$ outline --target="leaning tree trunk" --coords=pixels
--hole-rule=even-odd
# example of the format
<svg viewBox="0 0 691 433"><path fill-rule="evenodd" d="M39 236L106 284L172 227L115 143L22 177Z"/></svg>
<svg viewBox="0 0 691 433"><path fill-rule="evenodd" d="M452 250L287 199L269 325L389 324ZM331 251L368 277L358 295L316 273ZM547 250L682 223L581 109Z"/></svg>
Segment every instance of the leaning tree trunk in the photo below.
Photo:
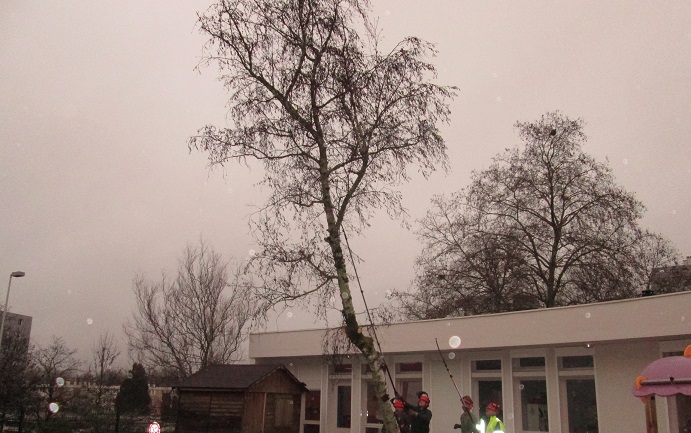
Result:
<svg viewBox="0 0 691 433"><path fill-rule="evenodd" d="M342 307L342 312L345 324L345 332L348 339L363 355L372 372L372 378L376 396L381 397L387 396L387 385L384 371L387 367L382 354L375 349L373 338L364 334L355 314L346 266L341 241L340 231L337 222L331 197L327 175L322 175L322 192L329 236L326 239L330 246L335 266ZM378 402L380 415L383 421L383 428L382 433L398 433L398 428L388 398L379 398Z"/></svg>

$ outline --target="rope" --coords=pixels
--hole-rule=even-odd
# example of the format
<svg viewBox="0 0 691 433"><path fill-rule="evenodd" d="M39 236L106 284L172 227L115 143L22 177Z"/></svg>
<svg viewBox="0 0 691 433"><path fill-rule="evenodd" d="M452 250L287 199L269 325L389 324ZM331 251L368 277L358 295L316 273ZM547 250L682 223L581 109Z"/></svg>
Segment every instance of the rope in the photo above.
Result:
<svg viewBox="0 0 691 433"><path fill-rule="evenodd" d="M354 261L353 254L349 244L348 238L344 229L341 229L346 243L356 279L363 301L368 318L372 328L372 332L375 341L379 350L379 352L383 357L383 351L379 340L377 335L375 326L369 309L367 303L363 289L361 283L358 271ZM387 373L388 377L393 389L396 396L398 395L395 385L389 370L388 366L385 362L385 369Z"/></svg>

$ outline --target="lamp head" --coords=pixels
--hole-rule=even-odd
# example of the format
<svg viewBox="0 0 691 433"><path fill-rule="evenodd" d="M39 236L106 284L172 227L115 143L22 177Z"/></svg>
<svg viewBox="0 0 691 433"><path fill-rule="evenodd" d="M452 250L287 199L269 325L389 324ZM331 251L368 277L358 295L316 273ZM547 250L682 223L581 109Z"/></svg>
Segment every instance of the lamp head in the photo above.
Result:
<svg viewBox="0 0 691 433"><path fill-rule="evenodd" d="M11 273L11 277L23 277L25 276L25 272L21 271L16 271Z"/></svg>

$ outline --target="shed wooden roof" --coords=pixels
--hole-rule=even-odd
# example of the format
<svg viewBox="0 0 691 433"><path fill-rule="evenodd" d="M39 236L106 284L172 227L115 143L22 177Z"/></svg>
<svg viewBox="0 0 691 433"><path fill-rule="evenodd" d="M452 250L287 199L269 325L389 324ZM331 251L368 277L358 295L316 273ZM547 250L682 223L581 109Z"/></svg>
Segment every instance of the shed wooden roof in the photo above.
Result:
<svg viewBox="0 0 691 433"><path fill-rule="evenodd" d="M211 389L244 390L249 388L277 370L281 370L297 384L301 387L305 389L305 384L297 379L283 364L235 364L231 365L223 364L214 364L196 373L173 384L172 388L185 389Z"/></svg>

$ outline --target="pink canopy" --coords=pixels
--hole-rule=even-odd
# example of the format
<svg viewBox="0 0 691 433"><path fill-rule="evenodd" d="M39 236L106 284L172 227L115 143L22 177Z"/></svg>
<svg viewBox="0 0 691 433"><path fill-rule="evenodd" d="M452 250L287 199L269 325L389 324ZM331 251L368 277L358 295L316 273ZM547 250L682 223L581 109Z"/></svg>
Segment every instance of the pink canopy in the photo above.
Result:
<svg viewBox="0 0 691 433"><path fill-rule="evenodd" d="M691 345L689 345L684 352L684 356L673 356L659 359L654 361L644 368L641 373L636 379L633 390L633 395L639 397L643 397L655 395L662 396L669 396L677 394L683 394L691 397Z"/></svg>

